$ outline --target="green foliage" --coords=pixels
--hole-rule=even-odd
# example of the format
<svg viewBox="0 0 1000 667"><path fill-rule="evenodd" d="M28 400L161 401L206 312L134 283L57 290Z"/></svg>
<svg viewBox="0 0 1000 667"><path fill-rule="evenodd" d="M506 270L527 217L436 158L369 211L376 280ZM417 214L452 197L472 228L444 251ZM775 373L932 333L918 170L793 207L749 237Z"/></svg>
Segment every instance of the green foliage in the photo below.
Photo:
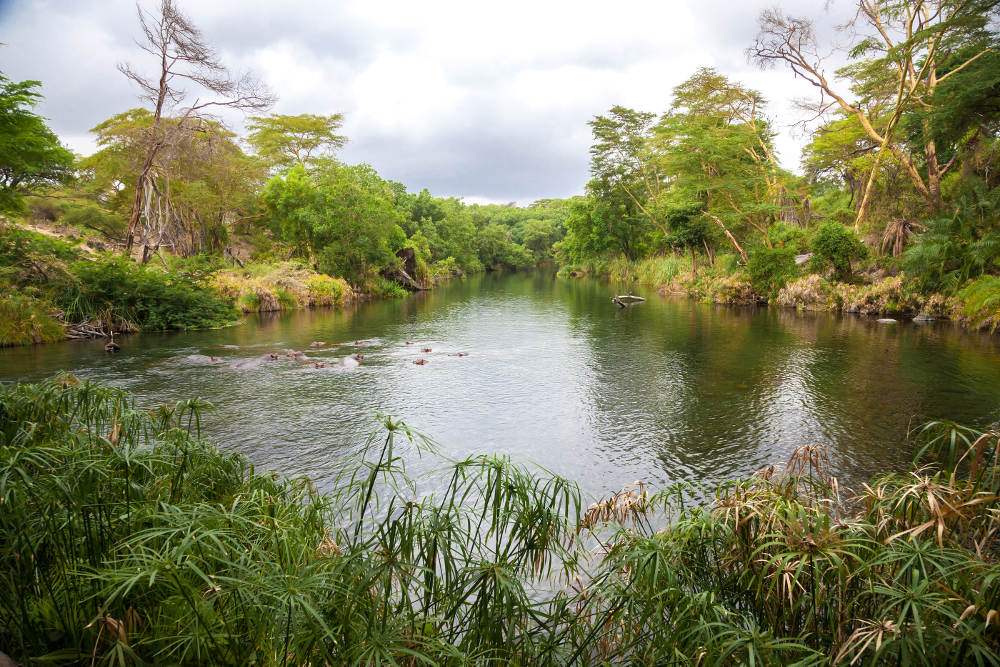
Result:
<svg viewBox="0 0 1000 667"><path fill-rule="evenodd" d="M407 290L397 282L380 277L375 279L373 293L384 298L400 298L408 296Z"/></svg>
<svg viewBox="0 0 1000 667"><path fill-rule="evenodd" d="M400 216L394 205L394 191L367 165L349 166L331 162L309 173L302 165L293 166L285 176L272 178L261 195L286 240L309 247L321 272L363 282L394 262L394 254L405 241L405 235L399 227Z"/></svg>
<svg viewBox="0 0 1000 667"><path fill-rule="evenodd" d="M783 222L775 222L770 225L768 229L768 235L772 243L776 247L787 248L794 250L796 254L802 254L809 251L811 242L811 236L808 230L797 225L790 224Z"/></svg>
<svg viewBox="0 0 1000 667"><path fill-rule="evenodd" d="M963 300L963 314L970 319L976 327L989 329L991 333L996 331L1000 324L1000 277L994 276L983 276L958 292L958 297Z"/></svg>
<svg viewBox="0 0 1000 667"><path fill-rule="evenodd" d="M838 222L829 222L822 225L816 230L811 245L813 256L810 261L812 270L822 272L832 265L836 277L840 280L848 280L853 274L852 261L863 258L867 256L867 249L862 240L851 230Z"/></svg>
<svg viewBox="0 0 1000 667"><path fill-rule="evenodd" d="M127 228L127 220L122 215L107 211L99 207L89 205L67 207L61 220L66 224L78 228L82 228L96 231L106 237L118 239L124 238Z"/></svg>
<svg viewBox="0 0 1000 667"><path fill-rule="evenodd" d="M55 294L56 304L66 312L67 319L74 321L88 320L97 317L107 326L120 330L160 330L202 328L227 325L236 319L235 311L213 292L188 275L175 271L162 271L151 267L133 264L123 258L102 262L84 261L77 262L71 267L75 278Z"/></svg>
<svg viewBox="0 0 1000 667"><path fill-rule="evenodd" d="M336 134L343 122L343 114L323 116L309 114L291 115L272 114L265 117L253 117L248 124L247 142L252 146L258 155L266 160L269 164L287 168L296 164L307 166L324 157L330 157L347 142L346 137Z"/></svg>
<svg viewBox="0 0 1000 667"><path fill-rule="evenodd" d="M757 246L748 254L747 271L751 285L756 293L765 299L772 300L785 285L799 275L798 267L795 262L796 250L792 248L768 248L764 246Z"/></svg>
<svg viewBox="0 0 1000 667"><path fill-rule="evenodd" d="M993 558L1000 479L1000 432L982 433L945 422L931 422L916 432L918 473L883 475L852 496L830 477L826 452L819 446L801 447L781 472L723 484L704 506L691 501L694 488L681 484L654 494L638 483L601 498L584 511L578 487L563 478L493 455L451 462L431 493L416 494L404 460L434 446L391 418L366 444L357 467L342 474L324 497L307 481L260 474L240 455L221 452L200 438L200 402L187 400L155 411L138 410L128 393L63 376L49 383L0 389L0 584L0 644L15 659L174 664L833 664L995 664L1000 658L993 611L1000 608L1000 572Z"/></svg>
<svg viewBox="0 0 1000 667"><path fill-rule="evenodd" d="M53 308L46 301L38 300L13 289L0 296L0 347L58 341L66 337L61 323L52 314Z"/></svg>
<svg viewBox="0 0 1000 667"><path fill-rule="evenodd" d="M957 201L952 215L938 218L927 223L925 231L903 252L902 263L908 275L913 276L922 289L954 291L976 276L1000 270L1000 186L988 191L982 182L972 185Z"/></svg>
<svg viewBox="0 0 1000 667"><path fill-rule="evenodd" d="M12 82L0 73L0 211L18 211L22 205L21 196L67 182L72 177L73 155L59 143L58 137L49 129L43 118L31 111L41 96L35 89L42 85L37 81Z"/></svg>

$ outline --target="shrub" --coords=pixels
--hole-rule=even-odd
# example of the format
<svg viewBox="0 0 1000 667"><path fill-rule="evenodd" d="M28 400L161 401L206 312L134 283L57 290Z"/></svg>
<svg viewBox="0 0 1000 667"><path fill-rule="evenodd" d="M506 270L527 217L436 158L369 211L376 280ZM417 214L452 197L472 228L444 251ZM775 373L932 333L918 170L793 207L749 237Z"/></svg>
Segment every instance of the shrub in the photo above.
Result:
<svg viewBox="0 0 1000 667"><path fill-rule="evenodd" d="M433 264L432 269L433 276L449 277L455 275L462 275L464 272L454 257L449 256Z"/></svg>
<svg viewBox="0 0 1000 667"><path fill-rule="evenodd" d="M103 210L93 206L75 206L68 208L62 220L67 224L77 228L84 228L96 231L107 237L116 238L124 238L127 227L127 221L120 216Z"/></svg>
<svg viewBox="0 0 1000 667"><path fill-rule="evenodd" d="M0 346L23 345L61 340L65 338L65 333L61 323L52 316L50 306L46 303L15 291L6 295L0 296Z"/></svg>
<svg viewBox="0 0 1000 667"><path fill-rule="evenodd" d="M835 277L840 280L848 280L852 275L852 260L864 258L867 254L867 249L862 240L854 232L843 225L835 222L829 222L820 226L817 230L811 245L813 256L811 260L811 267L814 271L821 272L832 266L834 270Z"/></svg>
<svg viewBox="0 0 1000 667"><path fill-rule="evenodd" d="M124 259L118 258L108 261L78 261L71 266L76 279L57 292L57 302L71 321L89 320L99 316L105 325L125 329L159 330L201 328L226 325L235 319L236 312L213 292L191 277L175 271L162 271L152 267L134 264Z"/></svg>
<svg viewBox="0 0 1000 667"><path fill-rule="evenodd" d="M782 222L775 222L768 229L768 235L771 241L775 246L793 249L797 254L804 253L809 251L811 241L809 232L804 228L794 225Z"/></svg>
<svg viewBox="0 0 1000 667"><path fill-rule="evenodd" d="M396 298L408 296L407 290L396 282L380 277L375 279L372 291L376 296L380 296L388 298Z"/></svg>
<svg viewBox="0 0 1000 667"><path fill-rule="evenodd" d="M748 258L747 267L750 283L756 293L768 300L773 300L777 295L779 291L798 275L799 269L795 262L796 250L792 248L769 248L761 246L752 249Z"/></svg>
<svg viewBox="0 0 1000 667"><path fill-rule="evenodd" d="M964 288L958 293L958 297L963 301L962 313L971 320L974 325L980 328L987 328L994 333L1000 325L1000 277L994 276L983 276Z"/></svg>
<svg viewBox="0 0 1000 667"><path fill-rule="evenodd" d="M343 302L346 296L350 295L350 288L343 279L333 278L325 274L312 274L305 283L312 299L312 305L337 305Z"/></svg>

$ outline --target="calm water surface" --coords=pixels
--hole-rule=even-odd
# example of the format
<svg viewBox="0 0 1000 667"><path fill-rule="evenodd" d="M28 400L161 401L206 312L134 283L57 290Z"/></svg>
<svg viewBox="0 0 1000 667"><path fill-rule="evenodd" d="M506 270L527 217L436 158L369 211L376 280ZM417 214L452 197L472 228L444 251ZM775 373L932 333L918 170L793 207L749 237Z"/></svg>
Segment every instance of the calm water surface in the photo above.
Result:
<svg viewBox="0 0 1000 667"><path fill-rule="evenodd" d="M391 415L439 442L441 455L453 458L498 451L536 463L578 481L587 493L597 495L638 479L659 485L680 480L713 483L783 461L800 444L827 443L837 473L854 484L877 472L906 466L912 451L903 436L912 417L939 416L981 426L1000 419L1000 343L993 337L959 331L948 323L882 325L871 320L770 309L734 309L658 297L623 311L608 302L620 287L596 281L562 280L539 274L470 277L409 298L354 307L252 318L240 326L216 331L137 335L124 339L119 355L105 354L102 340L0 350L0 381L38 381L61 370L130 389L146 407L200 395L214 404L206 429L223 448L243 452L260 467L289 475L310 475L323 487L342 466L353 465L380 412ZM288 348L306 351L311 361L272 360L253 368L233 369L231 364ZM357 369L316 369L313 364L356 352L367 355ZM411 473L441 467L438 457L409 455ZM196 363L184 357L194 354L218 356L217 363ZM326 341L326 347L309 349L311 341Z"/></svg>

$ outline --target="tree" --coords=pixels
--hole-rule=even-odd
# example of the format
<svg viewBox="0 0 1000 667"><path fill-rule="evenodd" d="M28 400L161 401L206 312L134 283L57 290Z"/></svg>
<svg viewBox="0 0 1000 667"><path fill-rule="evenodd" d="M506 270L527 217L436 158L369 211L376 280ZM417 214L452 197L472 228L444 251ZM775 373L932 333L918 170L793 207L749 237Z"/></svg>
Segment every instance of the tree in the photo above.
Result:
<svg viewBox="0 0 1000 667"><path fill-rule="evenodd" d="M12 82L0 73L0 210L18 210L21 205L21 195L36 194L44 188L62 184L72 177L73 155L59 143L57 136L48 128L44 120L31 110L42 95L34 89L42 85L37 81Z"/></svg>
<svg viewBox="0 0 1000 667"><path fill-rule="evenodd" d="M597 191L608 193L612 190L618 190L626 196L634 207L665 235L670 233L662 219L655 213L655 202L663 192L665 176L658 169L649 139L656 117L654 113L640 112L620 106L614 106L606 116L598 116L588 123L592 129L594 140L590 150L592 183Z"/></svg>
<svg viewBox="0 0 1000 667"><path fill-rule="evenodd" d="M261 194L270 213L279 222L284 238L309 248L319 271L360 282L369 279L394 262L394 253L404 245L406 237L399 224L403 220L395 207L393 189L368 165L351 166L331 162L308 172L303 165L295 165L283 176L273 176Z"/></svg>
<svg viewBox="0 0 1000 667"><path fill-rule="evenodd" d="M118 69L141 88L143 98L153 106L151 125L139 136L144 156L137 174L126 240L125 252L130 254L140 221L144 223L143 238L145 244L150 236L163 237L163 222L170 219L172 208L170 192L159 189L155 180L164 173L159 157L164 150L176 146L204 126L212 110L223 108L247 110L263 110L273 105L274 97L249 74L232 77L197 28L177 8L173 0L161 0L158 13L154 15L145 11L137 4L138 19L146 40L138 45L156 59L159 65L159 77L144 77L128 64L120 64ZM183 104L189 93L183 86L187 84L208 93L211 99L196 98L192 104ZM143 261L147 260L150 254L144 250Z"/></svg>
<svg viewBox="0 0 1000 667"><path fill-rule="evenodd" d="M694 75L674 89L674 101L670 110L653 129L657 148L656 153L660 171L670 176L670 185L663 200L664 215L670 213L680 201L685 207L696 201L701 201L701 215L720 229L745 262L748 257L732 232L746 225L761 234L766 245L770 245L767 228L778 212L778 200L784 193L779 171L772 149L772 133L763 113L766 102L759 93L730 81L711 68L700 68Z"/></svg>
<svg viewBox="0 0 1000 667"><path fill-rule="evenodd" d="M854 229L859 230L871 198L871 187L885 153L889 153L900 163L930 212L937 212L942 206L941 183L975 135L953 136L952 157L942 164L929 113L942 104L938 89L980 63L991 53L989 23L997 17L997 0L858 0L857 18L848 26L854 39L847 52L853 63L835 74L851 83L847 90L824 68L822 52L810 19L789 17L778 10L765 10L760 17L760 32L747 54L762 67L783 63L819 90L819 100L805 106L818 117L835 107L854 118L879 149L858 209ZM895 131L905 113L916 110L924 112L917 134L908 141L901 140Z"/></svg>
<svg viewBox="0 0 1000 667"><path fill-rule="evenodd" d="M269 165L288 168L296 164L311 166L319 159L332 157L347 141L346 137L336 134L343 122L343 115L339 113L327 116L307 114L291 115L272 114L264 117L252 117L248 126L250 132L247 137L247 141L259 156L265 159Z"/></svg>
<svg viewBox="0 0 1000 667"><path fill-rule="evenodd" d="M185 255L224 248L228 234L226 224L248 216L256 205L256 191L263 183L266 175L261 165L244 154L234 140L235 135L218 122L202 118L198 126L190 125L194 131L178 132L174 141L158 150L156 171L150 174L152 188L165 196L151 200L148 213L154 224L150 225L144 238L144 259L148 259L167 241L177 254ZM112 117L93 128L100 150L80 163L83 173L82 182L109 210L127 213L131 203L127 198L146 156L145 140L153 123L153 113L144 109L133 109ZM165 116L160 119L160 126L170 131L183 120Z"/></svg>

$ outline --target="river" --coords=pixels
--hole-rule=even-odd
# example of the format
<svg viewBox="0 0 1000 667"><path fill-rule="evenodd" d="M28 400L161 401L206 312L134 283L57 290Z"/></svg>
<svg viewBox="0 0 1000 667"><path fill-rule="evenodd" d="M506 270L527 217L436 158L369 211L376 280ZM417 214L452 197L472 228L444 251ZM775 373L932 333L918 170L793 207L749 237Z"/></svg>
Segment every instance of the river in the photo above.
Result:
<svg viewBox="0 0 1000 667"><path fill-rule="evenodd" d="M931 415L982 427L1000 418L1000 342L996 337L962 331L950 323L884 324L857 317L711 306L593 280L565 280L541 272L502 276L486 275L454 280L428 293L345 308L255 316L236 327L208 331L140 334L123 338L119 354L104 353L102 340L0 350L0 381L37 381L61 371L130 389L144 407L200 396L215 405L205 418L205 430L221 447L246 454L261 469L311 477L323 488L342 467L354 465L366 439L377 427L376 413L391 415L439 443L438 455L453 458L499 451L577 480L587 495L598 495L638 479L660 486L679 480L711 484L781 462L800 444L827 444L834 471L844 483L856 484L879 472L906 467L913 452L905 437L907 426ZM404 449L410 470L417 474L442 467L441 458ZM650 299L624 311L610 303L610 296L626 289ZM365 355L358 368L314 367L352 353ZM243 370L232 365L271 353L283 356ZM304 351L309 360L287 359L285 349ZM218 361L191 361L186 355L213 355Z"/></svg>

